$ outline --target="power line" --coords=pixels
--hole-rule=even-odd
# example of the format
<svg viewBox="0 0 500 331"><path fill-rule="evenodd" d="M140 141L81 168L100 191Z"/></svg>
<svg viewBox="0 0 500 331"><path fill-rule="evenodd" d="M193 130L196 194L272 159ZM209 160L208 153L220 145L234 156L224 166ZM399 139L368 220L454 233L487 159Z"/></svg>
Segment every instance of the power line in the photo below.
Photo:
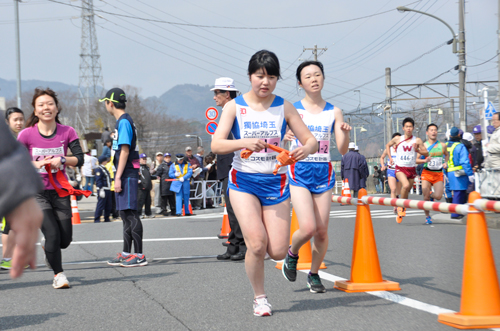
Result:
<svg viewBox="0 0 500 331"><path fill-rule="evenodd" d="M350 22L372 17L382 15L397 10L393 9L381 12L356 18L339 21L324 23L307 25L293 26L269 27L247 27L225 26L202 25L198 24L184 23L168 21L156 19L151 19L135 16L126 15L114 13L102 10L94 9L97 11L103 13L120 17L135 19L139 20L146 21L176 25L207 28L224 29L256 30L266 30L289 29L293 29L308 28L332 25ZM60 4L81 9L83 7L54 0L47 0L49 1ZM411 5L420 1L416 1L406 5L407 6Z"/></svg>
<svg viewBox="0 0 500 331"><path fill-rule="evenodd" d="M497 51L497 54L496 54L491 58L488 60L478 64L474 65L469 65L466 67L475 67L483 65L491 61L497 57L499 53Z"/></svg>

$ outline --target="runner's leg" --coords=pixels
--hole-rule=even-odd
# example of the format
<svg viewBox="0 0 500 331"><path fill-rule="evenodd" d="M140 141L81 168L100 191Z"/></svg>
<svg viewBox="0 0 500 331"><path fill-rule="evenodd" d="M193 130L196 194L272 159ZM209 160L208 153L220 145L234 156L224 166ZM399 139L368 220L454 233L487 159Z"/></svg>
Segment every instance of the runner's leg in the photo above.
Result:
<svg viewBox="0 0 500 331"><path fill-rule="evenodd" d="M401 184L401 198L406 199L407 199L412 186L411 185L408 179L404 173L400 172L396 172L396 176L399 181Z"/></svg>
<svg viewBox="0 0 500 331"><path fill-rule="evenodd" d="M425 180L422 180L422 184L423 198L424 201L430 201L430 197L432 185L431 183ZM425 216L427 217L430 215L428 210L424 210Z"/></svg>
<svg viewBox="0 0 500 331"><path fill-rule="evenodd" d="M290 249L293 254L297 255L301 247L309 241L316 233L316 220L313 197L310 191L303 187L290 185L290 189L292 204L298 219L299 224L299 228L292 236L292 244Z"/></svg>
<svg viewBox="0 0 500 331"><path fill-rule="evenodd" d="M311 273L315 274L318 273L319 268L325 257L328 247L329 240L327 231L328 231L332 191L330 190L323 193L313 195L315 216L316 220L316 234L314 235L314 239L312 247L312 256Z"/></svg>

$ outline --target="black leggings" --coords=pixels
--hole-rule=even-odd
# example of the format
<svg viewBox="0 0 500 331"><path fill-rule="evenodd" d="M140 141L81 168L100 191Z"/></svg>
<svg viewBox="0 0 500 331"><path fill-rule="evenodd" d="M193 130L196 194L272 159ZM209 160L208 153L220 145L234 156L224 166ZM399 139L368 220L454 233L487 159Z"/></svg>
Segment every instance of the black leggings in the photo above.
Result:
<svg viewBox="0 0 500 331"><path fill-rule="evenodd" d="M69 196L62 198L58 196L56 190L47 190L35 196L43 212L44 216L41 230L45 238L45 246L44 248L46 257L55 274L63 272L61 249L67 248L70 244L72 240L72 216L70 200Z"/></svg>
<svg viewBox="0 0 500 331"><path fill-rule="evenodd" d="M132 241L134 242L134 249L136 254L142 254L142 248L143 230L142 223L139 217L139 213L135 210L127 209L129 210L120 210L119 212L123 222L123 229L124 241L123 252L127 253L131 253Z"/></svg>

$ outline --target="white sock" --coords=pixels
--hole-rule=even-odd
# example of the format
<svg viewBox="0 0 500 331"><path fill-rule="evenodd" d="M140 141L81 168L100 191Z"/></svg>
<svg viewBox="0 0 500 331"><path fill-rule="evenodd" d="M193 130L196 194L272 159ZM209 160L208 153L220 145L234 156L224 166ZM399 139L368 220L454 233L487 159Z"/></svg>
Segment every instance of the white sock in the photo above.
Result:
<svg viewBox="0 0 500 331"><path fill-rule="evenodd" d="M122 252L122 255L126 257L130 255L130 253Z"/></svg>

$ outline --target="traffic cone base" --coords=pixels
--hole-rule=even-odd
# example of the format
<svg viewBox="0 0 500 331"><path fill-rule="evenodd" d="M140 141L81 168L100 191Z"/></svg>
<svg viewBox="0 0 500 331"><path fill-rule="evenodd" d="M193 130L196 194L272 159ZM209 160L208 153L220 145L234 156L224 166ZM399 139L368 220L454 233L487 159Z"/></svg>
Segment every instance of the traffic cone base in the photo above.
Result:
<svg viewBox="0 0 500 331"><path fill-rule="evenodd" d="M459 313L442 313L444 314L439 314L438 319L439 322L459 329L466 329L489 328L496 328L500 327L500 316L477 316L463 315Z"/></svg>
<svg viewBox="0 0 500 331"><path fill-rule="evenodd" d="M391 281L383 280L382 282L370 283L355 283L347 280L345 281L335 281L334 288L340 290L350 293L362 292L371 291L394 291L401 290L399 283Z"/></svg>
<svg viewBox="0 0 500 331"><path fill-rule="evenodd" d="M297 267L296 270L310 270L311 268L311 264L313 263L297 263ZM278 262L275 267L281 270L282 268L283 262ZM327 269L326 265L322 262L319 269ZM299 257L300 259L300 256Z"/></svg>
<svg viewBox="0 0 500 331"><path fill-rule="evenodd" d="M79 214L76 197L77 196L71 195L71 200L72 218L72 225L81 224L80 214Z"/></svg>
<svg viewBox="0 0 500 331"><path fill-rule="evenodd" d="M191 203L189 201L188 210L189 208L189 213L192 214L193 214ZM184 203L182 206L182 216L186 216L185 215Z"/></svg>
<svg viewBox="0 0 500 331"><path fill-rule="evenodd" d="M456 313L444 313L438 315L438 322L461 329L492 328L500 327L500 287L498 279L484 212L479 212L472 206L476 200L481 198L480 194L476 192L471 192L469 196L469 201L471 213L468 214L466 232L462 287L460 312Z"/></svg>

